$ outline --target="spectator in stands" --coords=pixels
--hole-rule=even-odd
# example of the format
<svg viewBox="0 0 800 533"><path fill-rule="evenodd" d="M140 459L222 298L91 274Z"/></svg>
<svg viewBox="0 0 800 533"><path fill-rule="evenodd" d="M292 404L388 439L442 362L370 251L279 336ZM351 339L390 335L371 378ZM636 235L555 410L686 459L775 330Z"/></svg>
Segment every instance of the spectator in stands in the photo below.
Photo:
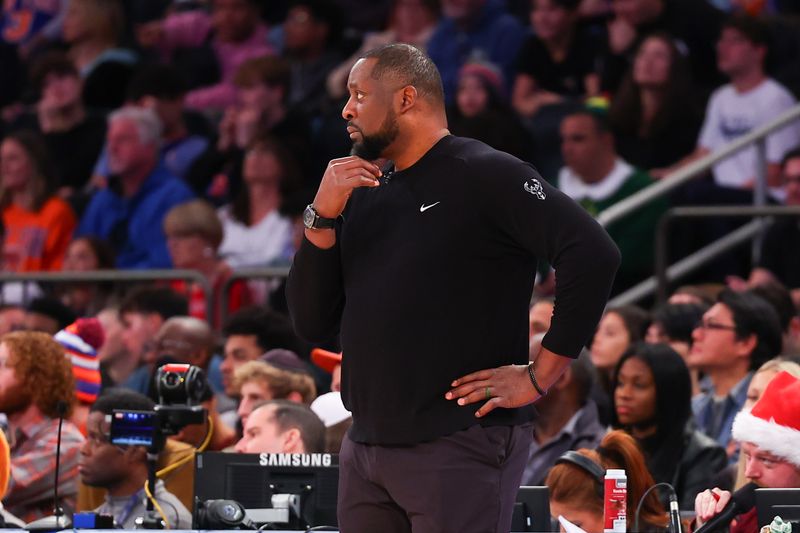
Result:
<svg viewBox="0 0 800 533"><path fill-rule="evenodd" d="M244 429L244 436L236 445L236 453L321 453L325 451L325 427L317 415L307 406L284 400L271 400L258 407L252 412Z"/></svg>
<svg viewBox="0 0 800 533"><path fill-rule="evenodd" d="M731 81L714 92L707 106L705 120L694 152L677 164L655 174L661 177L668 172L721 148L737 138L776 118L797 103L789 91L765 73L764 64L768 49L768 33L763 23L742 15L734 15L725 22L717 46L717 66ZM751 146L717 163L713 169L714 185L692 184L694 188L687 192L690 201L701 203L752 203L752 189L759 171L756 146ZM767 179L771 194L778 200L785 199L780 172L780 163L785 153L800 144L800 127L790 125L769 135L766 139Z"/></svg>
<svg viewBox="0 0 800 533"><path fill-rule="evenodd" d="M284 39L284 55L290 63L291 81L288 102L289 106L297 108L309 116L320 115L327 108L328 98L326 88L326 81L329 73L344 59L338 47L342 29L342 14L338 6L330 0L293 0L283 25Z"/></svg>
<svg viewBox="0 0 800 533"><path fill-rule="evenodd" d="M592 398L598 405L601 421L607 423L611 420L612 414L613 383L612 378L614 370L623 354L634 344L643 340L650 318L647 312L633 305L626 305L607 309L599 324L590 347L590 358L597 371L598 385L592 392Z"/></svg>
<svg viewBox="0 0 800 533"><path fill-rule="evenodd" d="M239 66L249 59L272 54L273 50L267 43L267 27L260 21L258 0L212 0L210 14L201 8L174 13L161 20L142 25L137 31L137 38L140 45L146 48L157 47L163 58L182 70L192 89L186 96L187 108L218 111L236 102L236 89L233 84L233 78Z"/></svg>
<svg viewBox="0 0 800 533"><path fill-rule="evenodd" d="M688 303L704 305L709 307L715 303L719 294L724 288L722 284L709 283L698 285L686 285L679 287L669 296L668 303L673 304L684 304Z"/></svg>
<svg viewBox="0 0 800 533"><path fill-rule="evenodd" d="M779 354L781 349L781 331L777 313L765 300L753 294L739 293L726 289L720 293L717 302L705 314L693 332L693 343L687 361L689 368L697 368L707 376L710 388L692 400L692 409L699 428L727 449L729 456L735 455L735 449L727 447L731 441L731 427L734 416L742 409L753 372L767 360Z"/></svg>
<svg viewBox="0 0 800 533"><path fill-rule="evenodd" d="M224 353L224 359L220 367L225 393L232 396L237 393L234 378L234 373L238 367L247 362L259 359L265 352L277 348L284 348L298 353L298 340L289 321L285 316L261 307L252 307L239 310L229 318L223 329L223 334L225 338Z"/></svg>
<svg viewBox="0 0 800 533"><path fill-rule="evenodd" d="M193 195L187 186L167 170L159 156L159 145L161 137L161 124L154 111L149 109L123 108L112 113L108 118L109 129L107 139L109 154L109 168L114 176L106 188L97 191L93 196L81 220L77 234L81 236L92 235L106 240L114 245L116 252L116 265L120 268L169 268L171 263L162 226L163 217L174 206L190 199Z"/></svg>
<svg viewBox="0 0 800 533"><path fill-rule="evenodd" d="M795 217L779 217L767 231L764 240L760 256L760 263L750 274L748 281L750 285L758 284L767 281L780 281L791 289L800 289L800 228ZM781 167L782 180L784 184L786 195L785 204L791 206L800 206L800 148L796 148L785 155ZM800 301L799 297L794 299Z"/></svg>
<svg viewBox="0 0 800 533"><path fill-rule="evenodd" d="M205 423L189 425L182 429L175 439L197 447L202 443L210 430L208 450L222 450L236 442L236 431L220 419L218 411L232 407L234 401L219 392L221 385L219 370L221 358L214 355L215 339L213 331L205 321L189 316L174 316L165 321L155 336L154 349L154 363L140 368L137 372L148 372L146 393L151 399L158 400L158 395L153 384L157 369L167 363L178 363L194 365L204 371L210 388L205 395L202 405L207 409L213 430Z"/></svg>
<svg viewBox="0 0 800 533"><path fill-rule="evenodd" d="M73 311L64 305L58 300L51 297L44 296L33 299L26 307L25 317L23 323L23 329L30 331L39 331L54 335L59 331L75 321L77 317Z"/></svg>
<svg viewBox="0 0 800 533"><path fill-rule="evenodd" d="M686 361L692 344L692 333L695 327L710 306L705 304L697 303L675 304L668 303L653 311L652 320L645 337L645 342L653 344L666 344L676 352ZM690 368L692 397L700 393L699 371L695 368Z"/></svg>
<svg viewBox="0 0 800 533"><path fill-rule="evenodd" d="M64 348L65 356L72 362L72 371L75 384L75 394L76 400L71 420L85 436L86 431L89 408L96 400L101 391L102 385L99 361L97 352L104 342L104 334L100 322L95 318L80 318L55 334L54 339Z"/></svg>
<svg viewBox="0 0 800 533"><path fill-rule="evenodd" d="M489 63L479 62L469 62L460 69L456 97L456 104L448 109L448 127L453 135L475 138L482 141L496 149L509 153L524 160L532 160L533 140L507 102L505 86L502 74L497 67Z"/></svg>
<svg viewBox="0 0 800 533"><path fill-rule="evenodd" d="M781 355L792 356L800 356L800 316L788 289L778 282L764 282L756 285L749 289L750 292L764 299L774 308L778 315L783 336Z"/></svg>
<svg viewBox="0 0 800 533"><path fill-rule="evenodd" d="M612 102L610 113L610 120L620 155L627 161L639 168L647 170L673 165L693 151L701 123L701 117L692 83L688 63L671 36L665 33L654 33L644 39L638 48L632 64Z"/></svg>
<svg viewBox="0 0 800 533"><path fill-rule="evenodd" d="M634 305L626 305L608 309L602 318L599 324L590 348L592 362L598 370L606 373L610 376L623 354L634 344L643 340L650 322L650 317L647 312Z"/></svg>
<svg viewBox="0 0 800 533"><path fill-rule="evenodd" d="M189 132L185 115L184 104L187 87L176 67L170 65L144 64L138 68L127 87L126 100L129 105L151 109L157 114L162 126L160 153L166 167L172 174L180 178L184 178L192 164L209 146L209 140L202 135ZM108 166L108 153L106 149L94 169L95 180L106 180L111 173ZM203 118L198 119L204 123Z"/></svg>
<svg viewBox="0 0 800 533"><path fill-rule="evenodd" d="M212 290L213 316L208 316L207 295L201 285L177 279L170 284L174 291L181 293L186 293L189 300L189 315L208 321L216 328L219 324L220 318L218 314L223 304L229 312L234 312L240 308L252 304L252 297L246 283L240 280L233 282L228 291L224 291L226 283L233 273L231 266L217 255L223 236L223 227L212 205L204 200L196 199L177 205L169 210L164 220L164 231L171 260L175 268L194 270L204 275Z"/></svg>
<svg viewBox="0 0 800 533"><path fill-rule="evenodd" d="M533 442L531 446L530 455L523 474L521 484L527 486L543 484L547 474L557 458L567 451L582 448L593 449L597 447L606 431L599 421L597 404L589 397L594 381L594 368L589 358L588 352L584 350L576 360L550 389L547 396L537 403L538 416L533 423Z"/></svg>
<svg viewBox="0 0 800 533"><path fill-rule="evenodd" d="M67 249L62 268L62 272L83 272L101 270L110 270L114 268L114 252L110 245L103 240L93 237L81 237L72 241ZM106 306L113 287L109 283L98 282L92 283L84 282L61 284L58 288L58 293L62 302L80 316L93 316Z"/></svg>
<svg viewBox="0 0 800 533"><path fill-rule="evenodd" d="M562 517L587 532L603 531L604 500L603 495L604 476L607 469L624 469L627 475L627 490L626 515L631 521L636 515L637 505L647 489L655 483L647 468L645 460L634 439L623 431L617 430L606 434L596 451L587 448L567 452L558 459L545 480L550 492L550 514L556 518ZM640 531L662 530L666 528L668 519L655 491L651 491L642 504L640 514Z"/></svg>
<svg viewBox="0 0 800 533"><path fill-rule="evenodd" d="M800 425L797 420L797 414L800 410L800 379L786 372L780 372L769 384L761 397L751 410L739 413L733 423L733 437L741 442L742 452L745 458L745 476L762 488L800 488ZM696 525L702 525L728 505L731 496L729 492L715 488L698 494L695 503ZM758 531L757 507L753 506L747 513L737 516L736 531Z"/></svg>
<svg viewBox="0 0 800 533"><path fill-rule="evenodd" d="M245 152L257 139L267 135L279 139L297 161L308 161L311 142L311 126L305 114L298 109L287 107L290 85L290 65L285 59L273 56L265 56L246 61L238 70L234 78L237 89L237 102L227 107L219 125L216 145L208 148L190 169L188 179L194 189L218 205L235 197L242 190L242 169ZM304 182L311 179L310 162L302 166Z"/></svg>
<svg viewBox="0 0 800 533"><path fill-rule="evenodd" d="M123 341L123 326L119 314L119 308L112 305L99 311L96 316L100 323L104 332L105 341L98 351L98 357L100 361L101 377L104 390L123 382L138 363L137 359L131 356Z"/></svg>
<svg viewBox="0 0 800 533"><path fill-rule="evenodd" d="M582 109L569 114L561 123L562 152L565 164L558 174L557 185L559 189L586 208L589 213L595 216L614 204L651 185L653 181L647 173L634 167L620 157L616 150L614 135L609 128L607 117L600 111ZM622 253L622 263L615 279L613 292L620 292L652 274L654 250L653 246L656 226L666 207L665 200L656 200L618 221L610 224L607 229Z"/></svg>
<svg viewBox="0 0 800 533"><path fill-rule="evenodd" d="M347 82L350 71L358 59L366 52L384 45L397 42L409 44L425 49L438 20L440 8L438 0L393 0L387 28L383 31L368 33L364 36L362 44L356 52L332 71L328 76L326 83L328 94L332 99L337 101L348 95Z"/></svg>
<svg viewBox="0 0 800 533"><path fill-rule="evenodd" d="M69 0L56 0L51 2L43 2L33 3L22 1L11 1L4 4L2 10L3 15L0 19L0 41L13 45L15 54L24 59L32 52L46 43L54 41L60 36L63 15Z"/></svg>
<svg viewBox="0 0 800 533"><path fill-rule="evenodd" d="M193 365L203 370L209 380L210 385L217 391L211 377L215 373L219 373L218 369L222 358L214 353L215 349L215 339L213 331L207 322L191 316L173 316L164 321L155 336L154 347L156 366L169 362L183 363Z"/></svg>
<svg viewBox="0 0 800 533"><path fill-rule="evenodd" d="M55 195L55 176L50 158L42 139L33 132L24 130L9 133L0 143L0 206L5 234L2 250L3 269L12 272L23 272L60 269L62 261L76 224L76 219L69 205Z"/></svg>
<svg viewBox="0 0 800 533"><path fill-rule="evenodd" d="M220 248L220 255L234 268L269 266L278 263L289 264L294 252L291 221L279 212L284 198L299 186L301 178L297 162L288 150L273 137L258 136L252 143L245 154L243 169L243 184L232 203L219 209L219 218L222 222L223 238Z"/></svg>
<svg viewBox="0 0 800 533"><path fill-rule="evenodd" d="M464 64L472 60L488 61L500 67L506 80L514 80L514 63L526 34L525 28L516 18L507 13L502 2L498 0L442 0L443 15L428 43L428 52L441 74L447 104L452 105L455 101L459 71Z"/></svg>
<svg viewBox="0 0 800 533"><path fill-rule="evenodd" d="M633 436L644 452L648 468L656 482L670 483L677 492L680 509L692 510L696 493L709 487L714 476L725 468L728 462L725 450L712 439L696 429L691 422L691 382L688 369L679 354L664 344L649 344L639 343L625 353L617 366L613 377L614 389L614 414L611 426L623 429Z"/></svg>
<svg viewBox="0 0 800 533"><path fill-rule="evenodd" d="M554 306L554 298L538 298L529 310L529 315L530 335L544 334L549 330L552 318Z"/></svg>
<svg viewBox="0 0 800 533"><path fill-rule="evenodd" d="M73 508L77 491L78 460L79 450L84 440L79 430L69 421L75 401L74 383L70 361L65 358L63 349L50 335L40 332L12 332L0 338L0 411L6 414L9 424L9 433L13 436L10 454L12 467L8 493L4 499L6 508L26 523L53 513L53 479L56 461L55 453L60 415L64 417L61 433L60 466L58 491L62 504Z"/></svg>
<svg viewBox="0 0 800 533"><path fill-rule="evenodd" d="M115 410L152 411L155 405L149 398L135 392L119 389L112 389L101 396L90 409L87 439L81 448L79 467L82 483L94 487L100 487L107 490L105 502L93 512L113 516L117 528L136 529L136 519L146 515L146 500L144 486L148 479L147 447L141 446L111 444L110 419ZM170 529L191 529L192 515L175 495L167 491L163 481L159 479L156 483L153 495Z"/></svg>
<svg viewBox="0 0 800 533"><path fill-rule="evenodd" d="M743 407L743 411L751 411L753 407L761 397L769 384L780 372L787 372L796 378L800 378L800 364L783 358L779 357L770 360L763 364L754 374L747 391L747 398ZM719 486L730 486L733 490L737 490L749 482L745 474L747 461L744 454L740 454L736 464L731 464L726 470L727 478L718 475ZM725 484L731 479L732 483Z"/></svg>
<svg viewBox="0 0 800 533"><path fill-rule="evenodd" d="M528 36L519 53L516 65L517 74L514 80L512 102L515 110L524 117L534 117L541 107L562 102L566 98L578 99L587 95L592 96L599 94L600 86L598 67L605 52L606 45L587 27L579 23L580 0L532 0L530 12L530 22L535 34Z"/></svg>
<svg viewBox="0 0 800 533"><path fill-rule="evenodd" d="M19 305L11 304L0 304L0 337L12 331L20 330L24 329L25 314L25 309Z"/></svg>
<svg viewBox="0 0 800 533"><path fill-rule="evenodd" d="M35 116L24 117L20 122L40 131L53 160L59 196L69 200L79 213L87 200L84 190L89 183L94 165L101 151L105 136L106 124L102 116L87 110L82 98L83 81L76 67L64 52L53 51L45 54L31 65L32 86L40 97L35 107Z"/></svg>
<svg viewBox="0 0 800 533"><path fill-rule="evenodd" d="M279 399L310 405L316 396L316 388L312 377L307 373L294 372L281 369L262 361L258 360L245 363L236 369L234 376L234 385L238 390L239 403L237 414L244 428L248 418L256 406L268 400Z"/></svg>
<svg viewBox="0 0 800 533"><path fill-rule="evenodd" d="M63 39L69 46L68 53L83 80L83 100L87 107L105 110L115 109L123 104L127 85L132 74L137 57L133 52L119 46L125 24L123 8L119 0L69 0L63 23L62 33Z"/></svg>
<svg viewBox="0 0 800 533"><path fill-rule="evenodd" d="M608 38L611 57L604 74L604 89L615 91L641 43L649 34L661 31L672 35L681 45L691 62L693 79L702 86L711 89L719 83L718 75L715 66L713 40L718 36L723 18L723 14L708 2L698 2L694 0L611 0L614 16L608 23Z"/></svg>
<svg viewBox="0 0 800 533"><path fill-rule="evenodd" d="M119 307L119 317L123 327L121 334L122 342L126 349L129 357L114 361L113 368L109 372L114 374L116 383L123 384L128 388L143 393L147 393L150 372L145 370L134 371L141 365L153 365L155 361L155 346L154 339L164 322L172 316L188 316L188 303L185 297L167 288L150 287L142 286L134 289L126 295Z"/></svg>
<svg viewBox="0 0 800 533"><path fill-rule="evenodd" d="M278 369L310 376L312 368L306 361L300 359L296 353L290 350L281 348L273 348L261 355L260 360ZM313 394L310 398L313 399Z"/></svg>

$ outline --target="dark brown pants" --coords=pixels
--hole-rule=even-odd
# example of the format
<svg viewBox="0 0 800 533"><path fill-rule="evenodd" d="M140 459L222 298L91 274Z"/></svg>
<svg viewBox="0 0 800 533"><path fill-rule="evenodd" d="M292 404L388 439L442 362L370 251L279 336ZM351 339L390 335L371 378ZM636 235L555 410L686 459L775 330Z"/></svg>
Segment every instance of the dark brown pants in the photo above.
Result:
<svg viewBox="0 0 800 533"><path fill-rule="evenodd" d="M406 447L394 447L359 444L346 437L343 442L340 457L338 520L341 533L446 533L509 533L511 514L532 439L531 425L485 427L475 425L468 429L428 442Z"/></svg>

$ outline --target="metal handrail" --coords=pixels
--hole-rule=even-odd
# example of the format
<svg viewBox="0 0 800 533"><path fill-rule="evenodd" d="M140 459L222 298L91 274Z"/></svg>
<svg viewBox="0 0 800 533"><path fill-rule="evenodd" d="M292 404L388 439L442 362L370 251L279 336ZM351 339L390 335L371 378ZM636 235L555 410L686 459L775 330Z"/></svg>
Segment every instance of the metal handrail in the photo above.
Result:
<svg viewBox="0 0 800 533"><path fill-rule="evenodd" d="M655 275L643 281L614 298L608 304L613 307L633 303L655 291L660 304L666 301L668 284L689 274L707 262L739 246L760 233L766 225L772 224L772 217L800 216L800 206L707 206L705 207L678 207L669 209L660 219L656 235L655 264ZM672 265L668 267L668 232L670 224L677 218L740 217L765 217L770 217L765 221L758 218L740 227L716 241L702 248Z"/></svg>
<svg viewBox="0 0 800 533"><path fill-rule="evenodd" d="M225 280L222 286L218 306L220 320L220 324L224 324L226 320L228 312L228 302L232 285L238 280L267 279L284 278L288 277L290 266L284 267L276 267L248 268L234 271L230 277Z"/></svg>
<svg viewBox="0 0 800 533"><path fill-rule="evenodd" d="M73 283L122 282L173 280L189 281L200 285L204 292L206 301L207 317L213 317L214 297L210 282L201 272L194 270L178 269L154 269L152 270L98 270L79 272L36 272L16 273L0 272L0 283L11 282Z"/></svg>
<svg viewBox="0 0 800 533"><path fill-rule="evenodd" d="M797 105L775 119L747 134L732 141L724 147L684 166L669 174L657 182L624 199L601 212L597 218L601 225L606 226L625 217L650 202L665 195L676 188L708 170L716 163L761 140L770 134L796 120L800 119L800 105Z"/></svg>

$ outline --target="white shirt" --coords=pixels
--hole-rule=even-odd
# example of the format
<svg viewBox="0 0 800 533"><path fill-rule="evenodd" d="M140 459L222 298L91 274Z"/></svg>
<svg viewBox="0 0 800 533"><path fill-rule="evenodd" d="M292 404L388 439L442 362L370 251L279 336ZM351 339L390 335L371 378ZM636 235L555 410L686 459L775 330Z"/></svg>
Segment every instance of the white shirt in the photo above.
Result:
<svg viewBox="0 0 800 533"><path fill-rule="evenodd" d="M587 198L598 203L612 196L619 190L634 171L632 166L620 158L617 158L611 172L601 180L595 183L586 183L566 165L561 169L558 176L558 189L577 202Z"/></svg>
<svg viewBox="0 0 800 533"><path fill-rule="evenodd" d="M730 83L714 91L709 101L705 119L698 142L699 146L712 151L719 149L739 137L774 119L797 103L788 90L774 80L768 78L756 87L744 93L740 93ZM712 170L717 185L732 188L744 188L747 184L755 182L757 159L757 153L755 145L740 151L716 164ZM800 124L795 122L773 133L766 138L766 158L768 163L779 163L786 152L800 145ZM775 197L781 199L785 196L782 189L770 187L770 193Z"/></svg>
<svg viewBox="0 0 800 533"><path fill-rule="evenodd" d="M220 208L218 214L223 226L224 237L218 253L234 269L245 267L265 266L279 259L290 260L291 254L292 224L288 219L282 216L275 210L271 212L255 225L251 226L244 225L233 217L228 206Z"/></svg>

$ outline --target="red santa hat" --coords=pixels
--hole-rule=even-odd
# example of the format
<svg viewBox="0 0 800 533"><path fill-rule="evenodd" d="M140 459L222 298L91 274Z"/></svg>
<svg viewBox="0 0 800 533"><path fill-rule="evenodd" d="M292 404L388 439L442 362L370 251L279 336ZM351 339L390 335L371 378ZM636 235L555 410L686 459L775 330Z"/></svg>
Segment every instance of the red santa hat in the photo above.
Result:
<svg viewBox="0 0 800 533"><path fill-rule="evenodd" d="M771 380L760 398L750 411L742 411L735 418L732 432L733 438L741 442L749 442L770 453L800 467L800 379L783 370Z"/></svg>

